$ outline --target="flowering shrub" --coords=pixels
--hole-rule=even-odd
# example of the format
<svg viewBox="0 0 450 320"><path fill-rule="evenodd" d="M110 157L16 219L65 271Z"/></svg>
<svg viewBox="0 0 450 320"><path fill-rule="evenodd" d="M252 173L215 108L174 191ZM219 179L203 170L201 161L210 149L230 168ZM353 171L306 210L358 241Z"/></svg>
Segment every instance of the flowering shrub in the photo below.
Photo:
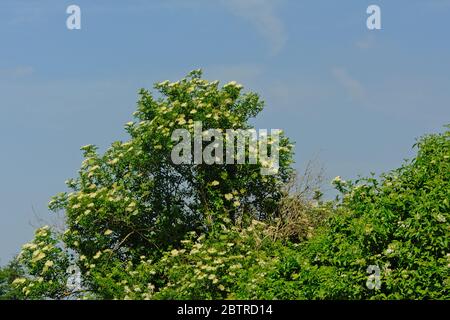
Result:
<svg viewBox="0 0 450 320"><path fill-rule="evenodd" d="M195 121L201 121L204 129L251 129L247 121L261 111L263 104L256 93L243 93L242 85L232 82L220 87L217 81L211 82L201 79L201 71L194 71L181 81L157 83L154 87L160 94L156 97L146 90L141 90L137 110L134 114L136 120L126 124L126 129L132 138L128 141L115 143L101 156L94 145L83 146L84 158L78 178L66 181L72 192L58 194L50 203L51 210L64 210L67 217L67 230L64 235L64 242L78 257L77 265L84 276L84 285L97 291L105 287L101 274L114 273L115 267L127 262L138 264L143 256L154 259L161 257L166 249L180 247L180 241L191 231L202 233L215 229L218 223L235 224L245 224L253 219L264 220L276 215L278 202L282 197L281 187L291 176L292 146L286 137L281 136L279 143L279 171L272 175L261 175L261 168L264 164L260 162L229 165L225 164L174 164L171 158L172 149L177 142L171 139L172 130L183 128L193 133ZM117 295L108 290L103 293L108 297Z"/></svg>
<svg viewBox="0 0 450 320"><path fill-rule="evenodd" d="M195 240L184 240L182 249L169 251L160 262L165 275L168 279L168 283L155 294L155 298L162 299L215 299L236 298L242 290L248 289L255 281L263 281L266 271L276 260L276 250L269 250L275 248L276 244L272 242L265 224L254 220L247 228L241 229L236 227L228 228L223 224L221 231L207 237L203 235ZM258 265L258 272L252 273L251 279L247 279L246 272ZM248 284L245 280L251 280Z"/></svg>
<svg viewBox="0 0 450 320"><path fill-rule="evenodd" d="M64 298L67 294L66 286L68 277L67 270L69 266L69 258L65 250L58 246L59 241L49 227L45 226L36 230L35 237L33 241L24 245L18 259L24 269L23 275L13 280L12 285L20 290L24 297L28 299L39 298Z"/></svg>
<svg viewBox="0 0 450 320"><path fill-rule="evenodd" d="M126 142L116 142L102 155L91 145L83 147L84 158L78 178L66 181L72 192L59 194L50 201L50 209L65 211L67 230L61 235L46 227L38 229L34 240L24 246L13 269L0 270L0 294L7 298L42 299L82 298L87 299L431 299L450 299L450 276L449 228L450 212L450 131L425 137L419 140L417 157L400 168L381 176L349 181L336 177L332 183L341 195L334 201L322 202L320 190L315 190L313 199L287 192L285 187L292 175L292 146L286 137L281 137L279 147L279 171L266 177L260 173L264 163L226 164L173 164L171 157L172 148L178 142L171 139L171 132L177 128L193 131L195 121L202 121L204 129L218 128L249 129L248 120L262 110L263 105L256 93L242 93L242 87L234 82L222 86L202 79L200 70L177 82L164 81L155 85L159 97L142 89L134 121L125 125L132 138ZM367 270L380 270L379 274L368 274ZM76 286L67 284L75 276ZM378 281L376 286L368 285L371 281Z"/></svg>
<svg viewBox="0 0 450 320"><path fill-rule="evenodd" d="M142 256L137 263L128 262L109 267L108 272L102 271L96 266L88 274L92 277L97 277L96 282L104 284L95 289L96 294L111 299L246 299L275 298L269 295L271 291L265 292L256 290L265 283L267 274L277 272L282 257L296 254L294 250L287 247L279 241L273 241L269 226L265 223L254 220L246 228L232 227L221 224L219 229L207 235L203 234L199 236L193 232L189 233L186 239L182 240L180 248L167 250L160 259L154 260Z"/></svg>
<svg viewBox="0 0 450 320"><path fill-rule="evenodd" d="M426 136L417 141L418 153L417 157L400 168L384 175L379 180L372 177L352 182L337 178L333 182L342 193L342 201L325 229L316 237L306 244L301 253L302 271L298 274L299 288L306 298L363 299L450 299L450 253L449 249L450 219L450 130L444 133ZM380 277L381 285L380 289L370 289L365 285L368 278L367 268L371 265L379 267L381 271Z"/></svg>

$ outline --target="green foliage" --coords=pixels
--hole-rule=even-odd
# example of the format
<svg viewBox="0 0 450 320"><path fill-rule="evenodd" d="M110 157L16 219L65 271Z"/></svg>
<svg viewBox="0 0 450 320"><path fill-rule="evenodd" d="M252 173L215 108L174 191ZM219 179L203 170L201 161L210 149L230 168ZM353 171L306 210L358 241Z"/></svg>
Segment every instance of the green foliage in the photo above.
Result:
<svg viewBox="0 0 450 320"><path fill-rule="evenodd" d="M34 241L24 245L17 261L24 272L20 277L16 277L12 283L15 288L19 289L23 296L28 299L63 298L67 295L67 282L69 275L67 272L69 265L69 257L65 250L57 245L60 241L49 227L45 226L36 230Z"/></svg>
<svg viewBox="0 0 450 320"><path fill-rule="evenodd" d="M218 81L209 82L201 78L201 71L193 71L185 79L172 83L165 81L153 86L160 94L156 97L146 90L141 90L137 110L134 114L136 120L125 125L132 139L126 142L116 142L102 155L98 154L95 146L89 145L82 148L85 157L77 179L68 180L68 185L73 192L58 194L50 203L51 210L65 210L68 229L64 238L64 243L82 259L78 264L83 274L90 273L84 278L86 286L99 290L105 286L98 279L98 273L109 273L111 266L127 262L138 263L141 256L159 258L167 248L178 247L188 232L207 232L226 219L230 223L244 223L253 219L267 219L276 215L276 204L282 197L281 187L291 176L292 147L287 138L281 136L279 148L280 160L278 173L273 175L261 175L263 164L259 160L257 164L174 164L170 156L176 142L171 139L172 130L183 128L194 134L194 122L202 121L203 130L216 129L249 129L248 120L260 112L264 104L256 93L242 93L242 86L232 82L220 87Z"/></svg>
<svg viewBox="0 0 450 320"><path fill-rule="evenodd" d="M12 284L15 279L23 276L24 273L20 264L16 259L13 259L8 265L3 268L0 268L0 300L14 300L21 299L23 296L22 292L14 286Z"/></svg>
<svg viewBox="0 0 450 320"><path fill-rule="evenodd" d="M380 180L373 178L361 179L354 182L346 182L338 178L334 180L334 184L343 194L343 198L336 212L322 233L304 246L301 261L305 265L298 278L307 298L360 299L450 299L450 253L449 249L450 221L450 131L444 133L426 136L417 142L418 154L413 161L405 164L400 168L382 176ZM369 265L379 266L381 273L381 288L372 290L365 287L368 276L366 270ZM321 283L310 282L314 279L324 279ZM313 285L318 290L311 290Z"/></svg>
<svg viewBox="0 0 450 320"><path fill-rule="evenodd" d="M172 250L159 262L164 275L169 281L153 296L157 299L223 299L238 298L242 292L249 293L256 282L264 281L265 273L276 260L277 246L272 240L265 224L254 220L248 227L243 229L234 227L228 228L223 224L220 231L207 237L203 235L195 240L185 240L182 250Z"/></svg>
<svg viewBox="0 0 450 320"><path fill-rule="evenodd" d="M372 177L349 181L336 177L332 182L341 195L334 201L322 202L320 191L308 187L302 191L290 192L287 186L292 176L292 146L284 135L280 144L280 170L276 175L265 176L260 173L264 163L234 165L174 164L171 159L172 148L177 142L171 140L171 132L178 127L194 132L194 122L202 121L204 130L219 128L248 129L248 120L261 112L263 104L256 93L242 93L242 86L232 82L223 86L202 79L200 70L177 82L164 81L155 85L158 97L142 89L134 121L125 126L132 139L126 142L116 142L102 155L94 145L82 147L85 159L77 177L66 182L73 192L59 194L49 203L52 210L65 210L67 229L61 236L47 227L37 230L35 239L24 247L16 263L0 271L0 297L34 299L50 298L119 299L450 299L449 209L450 189L450 131L423 137L417 143L418 153L415 159L377 179ZM366 285L375 279L367 271L369 266L379 267L381 287L371 289ZM80 284L74 288L68 288L69 266L76 266Z"/></svg>

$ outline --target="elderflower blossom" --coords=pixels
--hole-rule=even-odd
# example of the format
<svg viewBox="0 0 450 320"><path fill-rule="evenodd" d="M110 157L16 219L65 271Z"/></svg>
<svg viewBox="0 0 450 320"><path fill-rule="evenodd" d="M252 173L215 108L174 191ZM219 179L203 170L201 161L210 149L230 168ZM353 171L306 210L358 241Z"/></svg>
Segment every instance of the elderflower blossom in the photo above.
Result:
<svg viewBox="0 0 450 320"><path fill-rule="evenodd" d="M227 194L224 195L224 196L226 200L231 200L233 198L233 194L229 193Z"/></svg>
<svg viewBox="0 0 450 320"><path fill-rule="evenodd" d="M44 264L44 267L42 271L44 272L44 273L48 271L49 268L53 267L54 263L53 261L49 260Z"/></svg>
<svg viewBox="0 0 450 320"><path fill-rule="evenodd" d="M24 278L17 278L11 283L14 285L19 285L24 284L27 280Z"/></svg>
<svg viewBox="0 0 450 320"><path fill-rule="evenodd" d="M335 184L339 183L344 182L341 178L340 176L336 176L332 181L333 184Z"/></svg>

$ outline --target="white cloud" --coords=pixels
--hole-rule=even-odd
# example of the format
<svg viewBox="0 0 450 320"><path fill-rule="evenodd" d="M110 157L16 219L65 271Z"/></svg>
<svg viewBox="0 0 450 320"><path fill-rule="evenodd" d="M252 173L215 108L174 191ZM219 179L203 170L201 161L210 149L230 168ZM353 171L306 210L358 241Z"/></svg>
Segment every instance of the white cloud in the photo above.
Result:
<svg viewBox="0 0 450 320"><path fill-rule="evenodd" d="M16 67L4 69L0 69L0 78L8 78L6 79L13 78L18 78L27 77L33 75L35 71L33 67L29 66L16 66Z"/></svg>
<svg viewBox="0 0 450 320"><path fill-rule="evenodd" d="M222 0L222 3L234 14L250 22L258 31L269 42L272 54L277 54L282 50L287 40L287 35L285 31L283 23L276 13L275 6L279 1L271 0Z"/></svg>
<svg viewBox="0 0 450 320"><path fill-rule="evenodd" d="M352 77L345 68L339 67L334 67L331 71L334 77L342 87L344 87L347 92L351 98L357 100L361 99L365 97L365 89L363 85L357 80Z"/></svg>

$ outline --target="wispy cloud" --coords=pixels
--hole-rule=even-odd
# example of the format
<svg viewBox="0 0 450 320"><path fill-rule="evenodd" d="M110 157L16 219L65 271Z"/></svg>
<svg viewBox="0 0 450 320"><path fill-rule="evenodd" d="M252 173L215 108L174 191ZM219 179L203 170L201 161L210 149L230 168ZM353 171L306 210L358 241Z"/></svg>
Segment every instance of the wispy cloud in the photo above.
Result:
<svg viewBox="0 0 450 320"><path fill-rule="evenodd" d="M276 6L280 1L268 0L222 0L221 2L234 14L250 22L258 31L270 44L271 53L275 55L282 50L287 40L287 35L283 23L276 13Z"/></svg>
<svg viewBox="0 0 450 320"><path fill-rule="evenodd" d="M16 66L16 67L5 69L0 69L0 78L8 78L6 79L13 78L18 78L27 77L33 75L35 71L33 67L29 66Z"/></svg>
<svg viewBox="0 0 450 320"><path fill-rule="evenodd" d="M331 71L333 76L338 82L347 92L352 99L358 100L364 98L365 94L365 89L363 85L357 80L351 76L345 68L339 67L334 67Z"/></svg>
<svg viewBox="0 0 450 320"><path fill-rule="evenodd" d="M365 50L373 49L375 47L376 43L375 44L375 39L372 35L368 35L361 39L357 41L356 40L355 46L360 49Z"/></svg>
<svg viewBox="0 0 450 320"><path fill-rule="evenodd" d="M17 66L17 67L11 70L11 75L15 77L23 77L32 75L34 72L35 71L33 67L29 66Z"/></svg>

